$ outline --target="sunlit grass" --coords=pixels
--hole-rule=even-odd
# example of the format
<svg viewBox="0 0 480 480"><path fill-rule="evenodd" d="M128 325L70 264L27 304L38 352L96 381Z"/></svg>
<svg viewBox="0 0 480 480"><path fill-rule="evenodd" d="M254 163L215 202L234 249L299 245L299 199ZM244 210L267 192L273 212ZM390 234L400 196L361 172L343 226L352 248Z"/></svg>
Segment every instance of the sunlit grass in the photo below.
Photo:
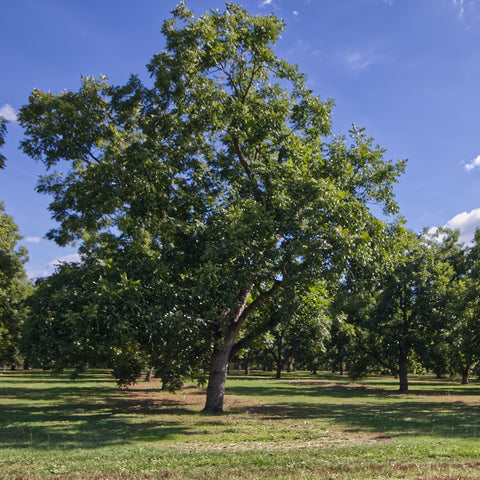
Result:
<svg viewBox="0 0 480 480"><path fill-rule="evenodd" d="M233 478L256 479L279 478L342 478L346 479L397 478L480 478L480 384L462 385L452 380L437 380L432 377L411 377L410 395L399 395L397 381L388 377L377 377L353 384L346 378L328 374L291 373L280 381L262 372L247 377L235 372L229 378L227 385L226 413L222 415L201 414L204 400L203 390L190 386L176 394L160 392L158 380L149 384L141 383L128 391L119 391L107 372L94 371L73 382L66 376L53 376L47 372L4 372L0 377L0 479L79 478L105 479L110 478Z"/></svg>

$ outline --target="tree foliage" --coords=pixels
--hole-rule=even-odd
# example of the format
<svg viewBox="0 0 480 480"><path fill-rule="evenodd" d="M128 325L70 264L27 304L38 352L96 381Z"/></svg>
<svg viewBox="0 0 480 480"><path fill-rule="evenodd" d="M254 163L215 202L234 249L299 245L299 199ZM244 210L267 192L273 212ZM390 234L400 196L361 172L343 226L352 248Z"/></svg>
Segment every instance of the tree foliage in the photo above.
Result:
<svg viewBox="0 0 480 480"><path fill-rule="evenodd" d="M390 238L391 254L394 261L390 269L380 276L372 280L355 281L343 292L342 301L350 323L355 327L357 344L361 354L357 356L350 370L351 375L360 377L374 363L399 376L401 392L408 391L407 373L419 364L434 370L440 359L439 355L446 338L446 333L451 330L460 311L463 295L459 296L461 288L459 270L464 269L461 257L464 253L458 243L458 233L440 229L435 235L426 233L419 235L405 229L397 229Z"/></svg>
<svg viewBox="0 0 480 480"><path fill-rule="evenodd" d="M21 328L26 312L25 301L30 289L24 269L24 264L27 260L27 250L17 244L22 238L19 233L18 229L11 216L7 215L2 202L0 202L0 364L9 364L13 367L21 361L19 345Z"/></svg>

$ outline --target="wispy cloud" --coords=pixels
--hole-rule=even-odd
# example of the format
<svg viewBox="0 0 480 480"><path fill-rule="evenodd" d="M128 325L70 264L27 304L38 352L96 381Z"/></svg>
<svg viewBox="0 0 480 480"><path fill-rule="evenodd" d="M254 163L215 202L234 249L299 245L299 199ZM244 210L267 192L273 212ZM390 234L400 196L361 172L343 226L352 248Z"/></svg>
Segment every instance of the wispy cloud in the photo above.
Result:
<svg viewBox="0 0 480 480"><path fill-rule="evenodd" d="M14 123L17 119L17 116L15 111L13 107L8 104L4 104L0 109L0 116L9 121L13 121Z"/></svg>
<svg viewBox="0 0 480 480"><path fill-rule="evenodd" d="M452 229L458 229L460 232L460 241L464 243L468 243L473 240L476 229L480 227L480 207L469 212L463 212L457 215L447 222L446 227Z"/></svg>
<svg viewBox="0 0 480 480"><path fill-rule="evenodd" d="M461 18L462 18L465 12L464 4L464 0L452 0L453 5L458 9L458 17Z"/></svg>
<svg viewBox="0 0 480 480"><path fill-rule="evenodd" d="M39 243L41 241L41 237L35 236L27 236L22 239L26 242L31 243Z"/></svg>
<svg viewBox="0 0 480 480"><path fill-rule="evenodd" d="M346 63L351 69L356 70L362 70L366 68L373 63L373 59L369 56L364 53L359 51L349 52L351 53L346 54L344 58Z"/></svg>
<svg viewBox="0 0 480 480"><path fill-rule="evenodd" d="M298 16L299 12L297 10L293 10L293 12L292 12L294 16Z"/></svg>
<svg viewBox="0 0 480 480"><path fill-rule="evenodd" d="M270 5L274 5L274 0L263 0L259 3L259 7L262 8Z"/></svg>
<svg viewBox="0 0 480 480"><path fill-rule="evenodd" d="M376 48L370 47L371 48L360 49L356 49L343 54L342 59L343 63L351 70L356 71L361 71L366 69L372 65L380 62L385 55L380 54Z"/></svg>
<svg viewBox="0 0 480 480"><path fill-rule="evenodd" d="M43 278L48 276L52 274L55 270L55 268L63 263L81 262L81 258L78 253L74 253L63 256L58 257L48 262L46 266L42 269L26 269L26 273L29 279L33 280L39 278ZM35 239L39 237L29 237Z"/></svg>
<svg viewBox="0 0 480 480"><path fill-rule="evenodd" d="M479 155L469 163L468 162L465 166L465 170L467 171L470 171L476 168L479 168L480 166L480 155Z"/></svg>

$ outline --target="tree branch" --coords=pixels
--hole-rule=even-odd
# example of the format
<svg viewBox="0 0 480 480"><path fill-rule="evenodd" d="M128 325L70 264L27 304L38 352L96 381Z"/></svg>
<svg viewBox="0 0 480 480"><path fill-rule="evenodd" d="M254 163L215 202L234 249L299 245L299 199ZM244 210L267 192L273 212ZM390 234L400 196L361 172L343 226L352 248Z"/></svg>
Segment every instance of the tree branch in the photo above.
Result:
<svg viewBox="0 0 480 480"><path fill-rule="evenodd" d="M240 162L246 173L248 177L254 184L254 197L257 202L263 204L263 196L255 180L255 174L253 170L247 161L244 156L238 139L236 136L233 135L231 136L235 151Z"/></svg>
<svg viewBox="0 0 480 480"><path fill-rule="evenodd" d="M236 153L242 166L247 174L248 178L252 180L255 178L255 174L250 166L244 156L237 137L232 135L231 137L232 139L235 150Z"/></svg>

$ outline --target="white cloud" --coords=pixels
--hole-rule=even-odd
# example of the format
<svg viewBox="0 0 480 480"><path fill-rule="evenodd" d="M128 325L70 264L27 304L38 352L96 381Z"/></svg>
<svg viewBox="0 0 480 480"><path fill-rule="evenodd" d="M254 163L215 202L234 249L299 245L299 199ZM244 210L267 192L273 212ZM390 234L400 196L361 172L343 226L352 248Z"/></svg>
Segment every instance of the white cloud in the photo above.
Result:
<svg viewBox="0 0 480 480"><path fill-rule="evenodd" d="M14 123L17 119L17 116L15 111L13 107L12 107L8 104L6 104L0 108L0 116L9 121L13 121Z"/></svg>
<svg viewBox="0 0 480 480"><path fill-rule="evenodd" d="M57 266L63 263L81 262L81 258L78 253L74 253L59 257L54 259L47 264L44 269L26 269L26 273L28 278L32 280L39 278L43 278L48 276L52 274ZM29 237L35 239L40 237Z"/></svg>
<svg viewBox="0 0 480 480"><path fill-rule="evenodd" d="M29 280L34 280L38 278L41 278L49 276L52 272L52 270L44 269L46 270L30 269L26 268L26 274Z"/></svg>
<svg viewBox="0 0 480 480"><path fill-rule="evenodd" d="M74 253L72 254L66 255L61 257L57 257L57 258L48 263L48 267L55 267L63 263L81 262L81 258L79 254L78 253Z"/></svg>
<svg viewBox="0 0 480 480"><path fill-rule="evenodd" d="M473 160L469 163L465 165L465 169L466 171L470 171L478 167L480 167L480 155Z"/></svg>
<svg viewBox="0 0 480 480"><path fill-rule="evenodd" d="M480 227L480 208L477 208L468 213L464 212L457 215L447 222L446 227L452 229L458 229L460 232L460 236L459 240L463 243L468 243L472 241L475 233L476 229Z"/></svg>
<svg viewBox="0 0 480 480"><path fill-rule="evenodd" d="M273 4L274 0L264 0L260 2L259 7L261 8L266 6L271 5Z"/></svg>
<svg viewBox="0 0 480 480"><path fill-rule="evenodd" d="M298 11L294 10L292 11L294 12L292 12L294 16L296 16L300 13Z"/></svg>
<svg viewBox="0 0 480 480"><path fill-rule="evenodd" d="M24 241L30 243L39 243L41 241L41 237L35 236L28 236L23 238Z"/></svg>
<svg viewBox="0 0 480 480"><path fill-rule="evenodd" d="M426 232L422 233L422 236L432 240L437 240L435 241L441 242L446 238L446 234L440 232L438 227L430 227Z"/></svg>

